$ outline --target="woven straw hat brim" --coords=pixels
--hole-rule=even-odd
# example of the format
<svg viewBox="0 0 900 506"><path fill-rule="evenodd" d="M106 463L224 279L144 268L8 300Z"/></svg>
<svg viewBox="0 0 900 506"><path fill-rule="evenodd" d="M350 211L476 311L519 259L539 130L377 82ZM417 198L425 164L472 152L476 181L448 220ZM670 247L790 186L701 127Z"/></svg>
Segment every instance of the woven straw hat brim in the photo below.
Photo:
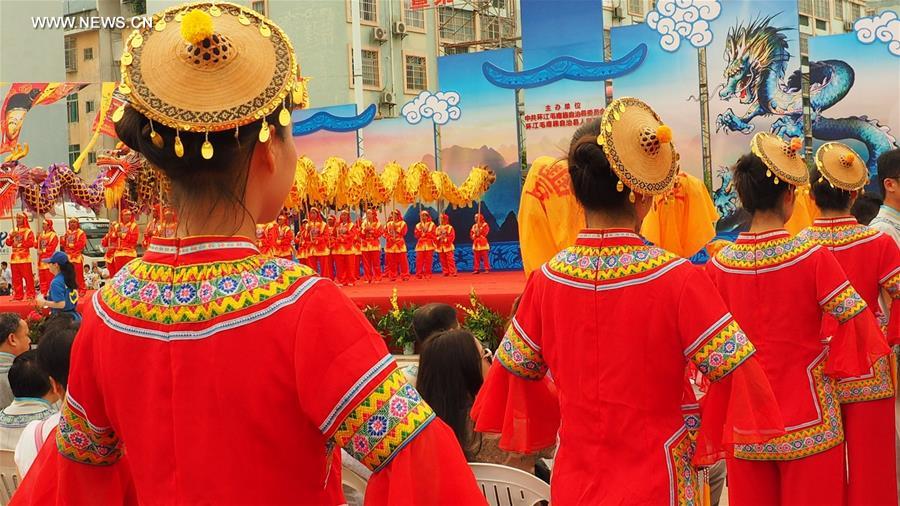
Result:
<svg viewBox="0 0 900 506"><path fill-rule="evenodd" d="M280 28L254 11L233 4L201 2L171 8L154 16L154 27L137 30L127 39L125 52L131 56L123 55L122 72L129 103L144 115L169 127L196 132L227 130L259 120L282 106L296 79L296 59L290 42ZM221 13L212 17L213 31L217 36L224 36L229 46L227 58L211 66L199 57L200 65L188 54L189 43L181 37L181 16L193 9Z"/></svg>
<svg viewBox="0 0 900 506"><path fill-rule="evenodd" d="M672 143L661 143L657 153L652 155L642 147L641 140L643 128L648 127L654 131L663 123L651 107L639 99L628 97L623 97L612 102L602 115L600 139L607 158L613 170L621 181L635 192L650 195L666 193L672 186L679 167L678 162L679 156Z"/></svg>
<svg viewBox="0 0 900 506"><path fill-rule="evenodd" d="M815 158L817 167L826 180L834 186L843 190L852 191L862 189L868 183L868 171L860 156L845 144L837 142L829 142L824 144L817 150ZM848 155L853 156L853 162L846 167L842 161Z"/></svg>
<svg viewBox="0 0 900 506"><path fill-rule="evenodd" d="M767 168L781 180L794 186L803 186L809 182L808 168L803 158L796 153L791 156L785 153L786 143L779 137L767 132L759 132L751 139L751 151L763 161Z"/></svg>

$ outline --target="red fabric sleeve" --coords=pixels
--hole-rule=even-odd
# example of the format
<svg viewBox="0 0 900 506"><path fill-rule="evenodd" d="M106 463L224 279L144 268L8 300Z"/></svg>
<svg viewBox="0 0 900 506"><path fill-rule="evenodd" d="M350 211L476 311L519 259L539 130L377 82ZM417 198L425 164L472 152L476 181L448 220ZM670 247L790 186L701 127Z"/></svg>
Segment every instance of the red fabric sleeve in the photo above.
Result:
<svg viewBox="0 0 900 506"><path fill-rule="evenodd" d="M555 386L546 378L547 366L541 354L541 299L538 286L543 278L541 274L534 274L529 278L518 309L496 353L496 359L473 405L471 416L475 422L475 431L501 434L499 445L501 449L522 453L532 453L554 444L560 421L558 398Z"/></svg>
<svg viewBox="0 0 900 506"><path fill-rule="evenodd" d="M824 249L819 249L816 270L817 295L823 312L834 317L838 324L834 331L830 342L825 374L839 378L855 377L867 373L878 358L888 354L890 350L884 340L874 315L862 298L850 284L838 262L830 252Z"/></svg>
<svg viewBox="0 0 900 506"><path fill-rule="evenodd" d="M36 246L35 234L30 230L26 231L26 236L25 241L23 246L27 248L32 248Z"/></svg>
<svg viewBox="0 0 900 506"><path fill-rule="evenodd" d="M888 296L884 302L891 305L887 310L888 320L886 332L886 337L889 345L900 345L900 303L895 302L900 296L900 253L895 242L889 237L885 235L882 242L882 271L879 279L881 286L886 292Z"/></svg>
<svg viewBox="0 0 900 506"><path fill-rule="evenodd" d="M777 400L766 376L753 355L755 351L753 344L727 310L711 281L698 269L692 267L693 271L685 280L679 302L679 330L685 355L711 383L702 403L702 415L694 461L698 465L710 465L732 453L734 443L762 442L784 433L784 426Z"/></svg>
<svg viewBox="0 0 900 506"><path fill-rule="evenodd" d="M374 472L367 493L366 504L420 504L433 502L435 497L451 502L466 502L481 495L454 435L434 414L389 355L383 340L349 299L331 282L319 279L305 297L298 325L295 353L296 383L301 406L323 433L323 445L336 444ZM426 479L421 469L433 469L442 476Z"/></svg>

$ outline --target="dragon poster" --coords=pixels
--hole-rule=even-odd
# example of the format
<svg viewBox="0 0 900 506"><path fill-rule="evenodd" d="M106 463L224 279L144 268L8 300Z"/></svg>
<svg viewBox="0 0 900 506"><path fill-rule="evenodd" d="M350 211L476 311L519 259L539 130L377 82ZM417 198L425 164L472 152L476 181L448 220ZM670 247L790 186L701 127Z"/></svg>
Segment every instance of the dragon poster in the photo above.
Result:
<svg viewBox="0 0 900 506"><path fill-rule="evenodd" d="M749 151L749 143L753 134L760 131L770 131L786 137L803 137L803 127L799 45L798 8L796 0L734 0L721 3L721 15L712 25L713 39L707 50L712 167L714 199L721 218L718 228L722 233L737 232L745 223L736 207L736 196L731 188L729 167L743 154Z"/></svg>
<svg viewBox="0 0 900 506"><path fill-rule="evenodd" d="M849 145L866 160L871 180L870 188L876 186L876 159L882 153L898 146L897 138L900 133L900 54L892 53L885 44L868 42L858 31L840 35L822 36L811 39L809 44L811 101L811 122L815 148L827 141L840 141ZM866 23L864 18L856 23Z"/></svg>

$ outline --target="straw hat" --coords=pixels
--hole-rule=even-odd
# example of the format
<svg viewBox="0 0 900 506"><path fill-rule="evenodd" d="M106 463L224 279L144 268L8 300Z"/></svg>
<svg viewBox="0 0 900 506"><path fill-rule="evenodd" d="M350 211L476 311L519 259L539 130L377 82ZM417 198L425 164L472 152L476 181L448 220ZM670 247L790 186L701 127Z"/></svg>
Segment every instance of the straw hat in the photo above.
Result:
<svg viewBox="0 0 900 506"><path fill-rule="evenodd" d="M637 193L653 195L664 193L670 189L679 168L679 156L672 142L672 129L664 124L650 106L637 98L625 97L613 101L606 109L601 120L601 131L597 142L603 147L608 160L613 170L620 180L619 191L623 191L622 182Z"/></svg>
<svg viewBox="0 0 900 506"><path fill-rule="evenodd" d="M164 140L152 130L154 121L176 130L175 153L182 157L183 151L178 131L205 133L233 129L262 119L280 108L279 121L284 126L290 123L290 113L287 109L288 93L295 107L305 107L308 98L291 43L279 27L255 11L227 2L198 2L174 7L153 15L153 26L133 31L126 41L121 61L122 82L119 89L133 108L151 120L151 139L161 149ZM264 122L259 134L259 141L266 142L269 136L268 124ZM212 158L212 147L207 140L201 150L205 159ZM124 105L114 112L113 120L118 121L124 113Z"/></svg>
<svg viewBox="0 0 900 506"><path fill-rule="evenodd" d="M855 191L863 188L868 182L868 171L861 158L847 145L837 142L829 142L822 145L817 151L815 157L817 167L822 175L832 186L848 191Z"/></svg>
<svg viewBox="0 0 900 506"><path fill-rule="evenodd" d="M767 168L767 177L773 177L775 184L784 181L794 186L803 186L809 182L808 168L800 152L803 141L799 138L792 138L790 143L785 142L782 138L767 132L760 132L755 134L751 141L751 151L762 160Z"/></svg>

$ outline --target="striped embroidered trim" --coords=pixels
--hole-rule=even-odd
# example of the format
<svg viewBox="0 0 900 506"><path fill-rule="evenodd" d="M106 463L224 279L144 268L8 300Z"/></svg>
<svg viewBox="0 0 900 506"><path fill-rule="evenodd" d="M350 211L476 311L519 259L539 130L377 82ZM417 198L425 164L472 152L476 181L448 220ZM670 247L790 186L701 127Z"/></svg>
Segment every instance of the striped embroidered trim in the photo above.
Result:
<svg viewBox="0 0 900 506"><path fill-rule="evenodd" d="M788 433L763 443L747 444L735 444L734 457L746 460L794 460L823 452L840 444L844 439L840 408L837 395L837 388L834 380L824 376L825 362L822 358L824 353L817 359L818 363L811 368L811 380L817 399L817 409L821 408L822 417L818 421L810 426L796 430L787 427Z"/></svg>
<svg viewBox="0 0 900 506"><path fill-rule="evenodd" d="M809 227L801 233L804 239L820 245L840 250L862 244L874 239L881 233L876 230L857 223L851 217L849 224L830 226L820 226L814 225Z"/></svg>
<svg viewBox="0 0 900 506"><path fill-rule="evenodd" d="M892 354L888 356L882 357L875 361L871 373L861 378L855 378L839 381L838 386L838 395L840 402L844 404L848 403L870 401L894 397L895 387L893 379L896 375L896 355Z"/></svg>
<svg viewBox="0 0 900 506"><path fill-rule="evenodd" d="M614 281L640 275L664 265L678 258L677 256L660 248L642 245L626 245L598 247L577 245L565 249L548 262L549 269L555 273L577 279L597 282Z"/></svg>
<svg viewBox="0 0 900 506"><path fill-rule="evenodd" d="M67 401L63 404L56 438L57 448L60 454L74 461L85 464L102 466L114 464L121 458L123 451L122 445L115 433L110 429L98 430L88 421L86 416Z"/></svg>
<svg viewBox="0 0 900 506"><path fill-rule="evenodd" d="M151 243L147 249L147 252L166 254L174 254L185 255L205 251L227 249L248 249L260 253L256 245L248 241L238 240L240 241L224 241L201 243L191 246L186 246L180 247L155 243Z"/></svg>
<svg viewBox="0 0 900 506"><path fill-rule="evenodd" d="M695 452L696 445L686 426L682 426L666 443L664 448L670 485L669 506L695 506L699 504L698 488L699 482L696 470L691 461Z"/></svg>
<svg viewBox="0 0 900 506"><path fill-rule="evenodd" d="M522 378L532 380L539 380L546 374L547 368L539 350L528 344L532 341L519 334L517 323L509 326L503 339L500 344L496 355L501 364L511 373Z"/></svg>
<svg viewBox="0 0 900 506"><path fill-rule="evenodd" d="M371 380L394 363L392 355L388 354L380 360L356 381L338 402L318 429L324 434L329 434L338 416Z"/></svg>
<svg viewBox="0 0 900 506"><path fill-rule="evenodd" d="M832 315L841 323L845 323L866 309L867 306L865 302L852 286L849 285L849 281L844 284L824 301L820 303L824 311Z"/></svg>
<svg viewBox="0 0 900 506"><path fill-rule="evenodd" d="M700 347L691 357L699 370L712 381L717 381L725 377L755 352L755 348L734 320L730 319L725 325Z"/></svg>
<svg viewBox="0 0 900 506"><path fill-rule="evenodd" d="M369 469L375 473L389 463L396 454L436 417L432 410L407 381L405 375L400 369L396 369L351 411L339 426L333 437L336 443Z"/></svg>
<svg viewBox="0 0 900 506"><path fill-rule="evenodd" d="M799 237L778 237L768 241L751 243L737 243L731 244L721 249L714 258L714 262L728 272L742 271L761 272L780 269L804 258L816 248L816 244ZM765 239L765 235L759 237Z"/></svg>
<svg viewBox="0 0 900 506"><path fill-rule="evenodd" d="M900 298L900 266L895 271L880 282L883 287L885 288L892 299L896 299Z"/></svg>

